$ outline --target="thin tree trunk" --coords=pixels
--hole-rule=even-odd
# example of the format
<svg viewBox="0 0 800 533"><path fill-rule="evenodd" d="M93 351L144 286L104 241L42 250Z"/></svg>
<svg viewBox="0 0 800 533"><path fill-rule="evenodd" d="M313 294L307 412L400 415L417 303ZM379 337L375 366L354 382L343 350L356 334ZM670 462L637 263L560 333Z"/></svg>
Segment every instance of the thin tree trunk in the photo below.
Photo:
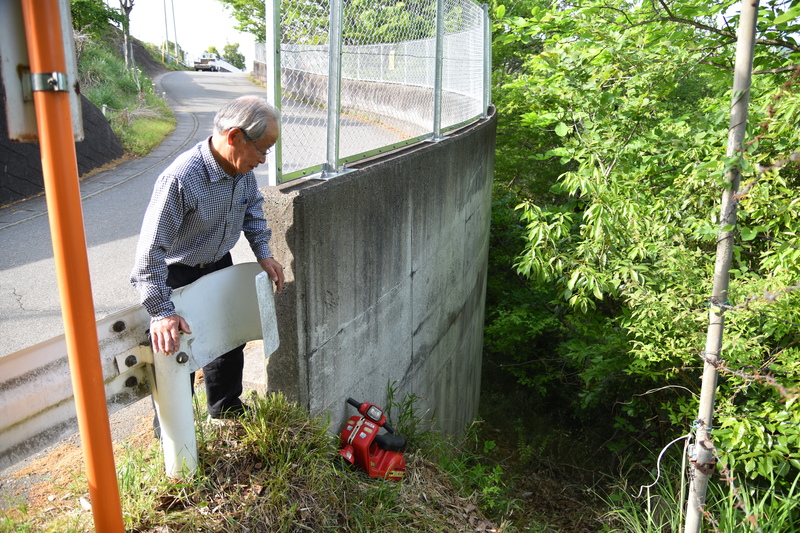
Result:
<svg viewBox="0 0 800 533"><path fill-rule="evenodd" d="M119 0L121 11L124 16L123 27L123 47L126 70L131 71L134 67L131 41L130 34L130 12L132 11L134 0Z"/></svg>
<svg viewBox="0 0 800 533"><path fill-rule="evenodd" d="M129 37L127 24L123 31L123 45L125 65L126 70L130 71L131 69L130 51L129 42Z"/></svg>
<svg viewBox="0 0 800 533"><path fill-rule="evenodd" d="M739 189L741 165L732 165L727 175L728 185L722 195L714 276L706 344L703 354L704 368L695 440L691 461L691 479L687 504L684 533L698 533L702 524L708 481L714 470L715 459L711 433L713 426L713 412L724 326L724 313L727 300L737 206L734 199ZM727 153L729 157L740 156L746 129L758 7L758 0L745 0L742 4L736 54L731 114Z"/></svg>

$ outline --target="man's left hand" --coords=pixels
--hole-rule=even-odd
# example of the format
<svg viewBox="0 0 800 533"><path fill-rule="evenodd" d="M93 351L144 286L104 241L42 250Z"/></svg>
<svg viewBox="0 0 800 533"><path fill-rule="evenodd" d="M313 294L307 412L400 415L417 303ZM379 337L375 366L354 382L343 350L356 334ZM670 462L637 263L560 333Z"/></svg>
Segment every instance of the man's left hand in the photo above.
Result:
<svg viewBox="0 0 800 533"><path fill-rule="evenodd" d="M284 276L283 267L273 258L271 257L260 260L259 263L264 271L270 276L271 280L275 283L277 291L281 291L283 289L284 281Z"/></svg>

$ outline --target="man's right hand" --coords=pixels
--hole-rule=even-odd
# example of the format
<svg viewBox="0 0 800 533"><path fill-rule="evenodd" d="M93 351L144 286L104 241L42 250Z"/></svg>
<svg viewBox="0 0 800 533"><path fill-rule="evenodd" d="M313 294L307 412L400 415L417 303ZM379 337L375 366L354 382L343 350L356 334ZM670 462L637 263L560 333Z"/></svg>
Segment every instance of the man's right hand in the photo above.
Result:
<svg viewBox="0 0 800 533"><path fill-rule="evenodd" d="M179 349L180 343L180 332L188 333L192 333L187 322L180 315L174 314L165 318L151 322L150 329L150 334L154 352L162 352L166 355L170 355L174 353Z"/></svg>

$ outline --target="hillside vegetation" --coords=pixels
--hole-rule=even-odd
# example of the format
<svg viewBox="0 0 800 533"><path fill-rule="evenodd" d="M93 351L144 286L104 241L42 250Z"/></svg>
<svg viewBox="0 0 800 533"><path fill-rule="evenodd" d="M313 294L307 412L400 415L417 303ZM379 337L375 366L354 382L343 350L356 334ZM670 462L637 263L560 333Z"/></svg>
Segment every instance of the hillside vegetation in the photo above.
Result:
<svg viewBox="0 0 800 533"><path fill-rule="evenodd" d="M136 155L145 155L154 149L175 127L175 117L167 104L158 94L150 75L160 71L167 71L167 67L151 57L142 44L135 40L134 46L141 61L132 68L126 68L125 61L121 54L123 40L120 30L106 23L101 25L98 21L76 29L75 38L81 91L90 101L100 108L109 119L110 125L127 152ZM81 18L76 22L86 22Z"/></svg>
<svg viewBox="0 0 800 533"><path fill-rule="evenodd" d="M693 469L685 467L701 443L694 442L704 368L718 375L711 440L702 443L713 455L707 527L717 531L797 531L800 520L800 372L800 250L797 239L800 228L800 42L800 1L762 0L757 14L747 128L741 148L728 155L731 106L746 95L732 90L740 25L741 2L596 0L572 2L494 0L493 95L499 118L485 346L488 361L527 390L531 401L579 427L596 427L630 491L613 496L623 502L638 494L626 508L642 531L678 530ZM715 272L718 242L732 243L732 264L722 272ZM706 343L710 320L725 316L721 348ZM730 211L720 214L721 198L731 190L735 224L728 224ZM662 502L657 505L637 485L657 480L650 491ZM722 279L729 280L724 293L712 294ZM669 513L657 510L668 501Z"/></svg>

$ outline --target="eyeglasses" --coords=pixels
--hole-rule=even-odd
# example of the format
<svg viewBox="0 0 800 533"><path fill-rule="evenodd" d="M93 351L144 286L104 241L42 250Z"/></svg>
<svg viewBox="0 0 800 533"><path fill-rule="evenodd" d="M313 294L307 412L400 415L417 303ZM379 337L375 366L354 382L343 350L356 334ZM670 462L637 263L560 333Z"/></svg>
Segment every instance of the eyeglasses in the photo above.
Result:
<svg viewBox="0 0 800 533"><path fill-rule="evenodd" d="M256 144L255 141L250 138L247 134L243 128L239 128L242 132L245 139L251 143L260 157L265 159L270 152L272 147L268 148L266 151L262 151Z"/></svg>

